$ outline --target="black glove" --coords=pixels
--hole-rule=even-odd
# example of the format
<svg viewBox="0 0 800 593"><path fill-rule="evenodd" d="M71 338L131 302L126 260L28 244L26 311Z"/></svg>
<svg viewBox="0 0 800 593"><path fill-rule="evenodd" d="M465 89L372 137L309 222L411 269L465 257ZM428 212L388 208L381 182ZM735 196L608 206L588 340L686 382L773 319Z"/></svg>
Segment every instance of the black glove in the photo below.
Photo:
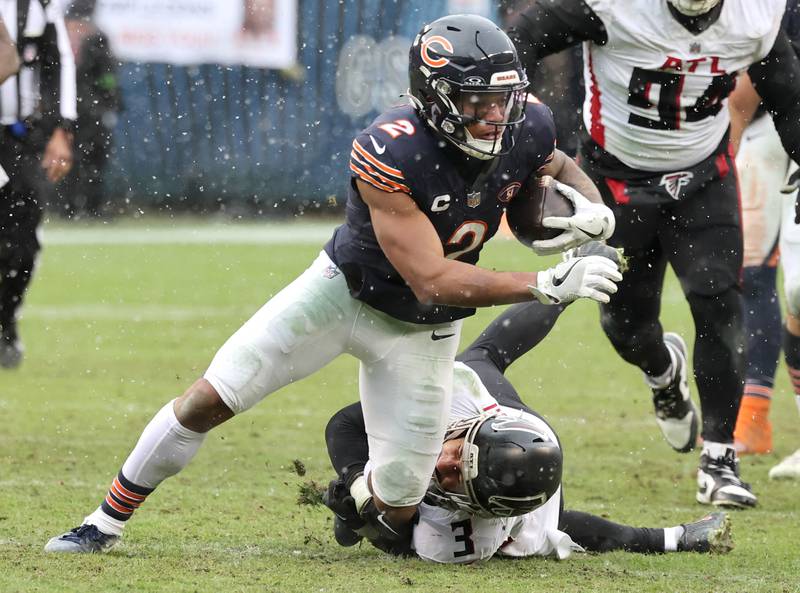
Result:
<svg viewBox="0 0 800 593"><path fill-rule="evenodd" d="M398 556L410 556L414 554L412 547L412 538L414 525L418 522L419 515L418 511L410 522L400 528L390 525L385 518L385 513L378 510L374 503L373 499L369 499L362 510L360 516L366 523L365 529L360 530L373 546L387 553Z"/></svg>
<svg viewBox="0 0 800 593"><path fill-rule="evenodd" d="M364 534L357 532L366 528L366 523L359 515L356 509L354 500L346 484L340 477L331 481L327 490L323 495L323 503L335 514L334 525L334 537L338 544L344 547L350 547L361 541Z"/></svg>
<svg viewBox="0 0 800 593"><path fill-rule="evenodd" d="M398 529L387 522L383 513L377 509L372 498L368 500L360 514L356 509L355 502L345 481L340 477L331 481L327 490L323 495L323 503L335 514L334 527L334 536L338 544L347 547L354 545L364 538L377 548L392 555L405 556L413 555L411 544L413 528L418 519L418 512L410 523Z"/></svg>

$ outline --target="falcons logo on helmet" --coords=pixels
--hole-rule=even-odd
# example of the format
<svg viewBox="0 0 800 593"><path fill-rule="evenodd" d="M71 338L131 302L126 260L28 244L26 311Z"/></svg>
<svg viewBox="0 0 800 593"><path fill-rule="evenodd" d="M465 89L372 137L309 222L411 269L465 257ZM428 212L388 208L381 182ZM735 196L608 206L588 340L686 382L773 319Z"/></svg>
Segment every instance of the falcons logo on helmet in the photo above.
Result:
<svg viewBox="0 0 800 593"><path fill-rule="evenodd" d="M663 175L659 185L664 187L668 194L675 200L679 199L682 188L688 185L694 176L692 172L685 171L673 173Z"/></svg>

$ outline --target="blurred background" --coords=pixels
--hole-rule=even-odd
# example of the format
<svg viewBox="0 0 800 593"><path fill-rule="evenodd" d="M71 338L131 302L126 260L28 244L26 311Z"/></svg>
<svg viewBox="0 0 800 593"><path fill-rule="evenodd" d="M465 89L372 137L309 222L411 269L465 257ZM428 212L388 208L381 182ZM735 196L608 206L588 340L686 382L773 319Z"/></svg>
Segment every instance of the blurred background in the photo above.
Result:
<svg viewBox="0 0 800 593"><path fill-rule="evenodd" d="M348 175L347 161L353 136L385 108L399 101L407 86L407 54L413 37L423 24L447 13L479 13L501 24L522 4L521 0L338 0L62 0L78 69L79 118L76 141L78 165L61 187L49 210L67 218L112 217L124 213L161 211L222 212L246 216L274 216L313 212L337 214L342 207ZM573 153L580 101L579 52L551 57L538 71L532 91L555 110L560 129L567 131L559 141L560 148Z"/></svg>

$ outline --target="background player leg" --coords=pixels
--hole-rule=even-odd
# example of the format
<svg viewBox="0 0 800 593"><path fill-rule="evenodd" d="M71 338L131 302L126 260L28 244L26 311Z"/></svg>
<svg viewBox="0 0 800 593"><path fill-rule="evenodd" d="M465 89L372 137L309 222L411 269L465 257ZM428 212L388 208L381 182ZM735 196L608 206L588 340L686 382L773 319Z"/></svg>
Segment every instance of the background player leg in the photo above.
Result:
<svg viewBox="0 0 800 593"><path fill-rule="evenodd" d="M776 284L776 265L763 265L744 268L743 280L744 312L747 360L744 391L741 402L734 434L736 451L740 454L762 454L772 451L772 428L768 417L781 346L781 313Z"/></svg>
<svg viewBox="0 0 800 593"><path fill-rule="evenodd" d="M800 225L795 224L793 216L794 204L797 195L785 197L780 243L782 255L784 278L784 288L788 311L783 336L784 355L797 405L800 411ZM800 448L794 453L786 458L769 471L770 478L783 478L800 479Z"/></svg>
<svg viewBox="0 0 800 593"><path fill-rule="evenodd" d="M17 330L17 316L33 273L40 246L36 233L42 214L41 209L33 195L9 191L10 184L0 190L0 367L13 368L21 363L23 355L23 347Z"/></svg>
<svg viewBox="0 0 800 593"><path fill-rule="evenodd" d="M743 454L767 453L772 447L772 432L768 416L777 365L780 356L781 314L776 287L777 246L786 196L779 192L784 182L788 159L769 115L765 114L753 121L744 132L736 158L736 164L740 182L742 225L744 244L743 260L744 264L743 285L745 334L747 341L747 363L745 385L735 431L736 450Z"/></svg>

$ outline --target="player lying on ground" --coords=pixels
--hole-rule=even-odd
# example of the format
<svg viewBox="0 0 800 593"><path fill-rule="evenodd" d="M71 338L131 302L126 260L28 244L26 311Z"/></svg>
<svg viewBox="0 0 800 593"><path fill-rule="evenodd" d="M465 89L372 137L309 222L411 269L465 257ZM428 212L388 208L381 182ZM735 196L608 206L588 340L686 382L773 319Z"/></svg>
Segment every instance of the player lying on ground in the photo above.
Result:
<svg viewBox="0 0 800 593"><path fill-rule="evenodd" d="M561 309L534 303L511 306L459 357L454 369L454 387L449 426L427 495L421 505L412 536L402 544L382 536L381 526L366 522L361 518L372 503L368 485L370 469L366 432L360 403L351 404L334 415L325 430L330 458L339 478L331 482L325 500L336 515L333 532L340 545L353 545L365 537L379 548L394 555L415 555L431 561L465 563L489 558L495 554L507 556L556 556L562 560L578 549L599 552L618 550L646 553L678 551L727 552L732 548L727 515L717 512L693 523L666 528L637 528L612 522L587 513L563 509L561 481L562 454L555 431L524 403L503 373L511 362L534 346L548 333Z"/></svg>

